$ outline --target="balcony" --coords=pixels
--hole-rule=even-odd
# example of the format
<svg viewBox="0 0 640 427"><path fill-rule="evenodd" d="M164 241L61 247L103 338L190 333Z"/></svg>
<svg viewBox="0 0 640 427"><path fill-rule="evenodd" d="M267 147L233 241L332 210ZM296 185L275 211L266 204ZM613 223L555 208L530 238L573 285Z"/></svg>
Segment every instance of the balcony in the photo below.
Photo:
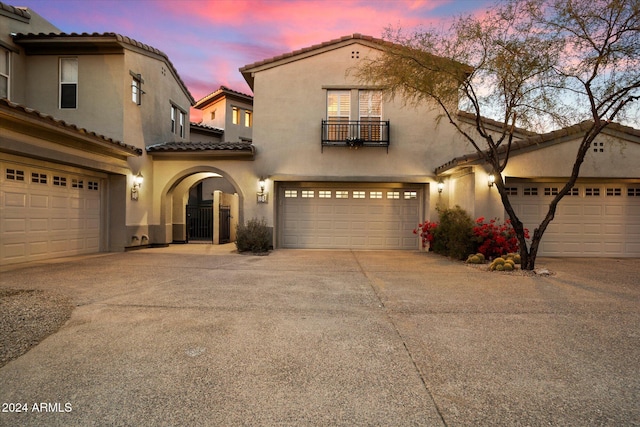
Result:
<svg viewBox="0 0 640 427"><path fill-rule="evenodd" d="M389 141L389 121L373 120L372 119L355 121L349 120L332 119L330 120L322 120L322 135L321 144L322 148L332 146L347 147L356 149L360 147L386 147L388 153Z"/></svg>

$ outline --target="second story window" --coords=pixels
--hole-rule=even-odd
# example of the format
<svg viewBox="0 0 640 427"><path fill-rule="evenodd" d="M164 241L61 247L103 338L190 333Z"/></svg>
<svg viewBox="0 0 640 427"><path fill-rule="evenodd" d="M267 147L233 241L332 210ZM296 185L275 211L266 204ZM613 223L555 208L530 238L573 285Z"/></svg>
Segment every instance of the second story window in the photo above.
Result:
<svg viewBox="0 0 640 427"><path fill-rule="evenodd" d="M252 113L249 111L245 111L245 121L244 126L247 127L252 127Z"/></svg>
<svg viewBox="0 0 640 427"><path fill-rule="evenodd" d="M5 98L9 99L10 78L10 54L9 50L0 47L0 98Z"/></svg>
<svg viewBox="0 0 640 427"><path fill-rule="evenodd" d="M344 140L351 135L349 135L349 124L351 104L351 92L348 90L329 90L327 93L327 120L330 125L328 138L331 140Z"/></svg>
<svg viewBox="0 0 640 427"><path fill-rule="evenodd" d="M142 95L144 92L142 89L142 85L143 81L140 74L135 74L131 71L132 81L131 86L132 100L136 105L141 105Z"/></svg>
<svg viewBox="0 0 640 427"><path fill-rule="evenodd" d="M382 116L382 92L377 90L361 90L359 93L359 102L360 138L371 141L380 141L382 136L382 130L381 126Z"/></svg>
<svg viewBox="0 0 640 427"><path fill-rule="evenodd" d="M171 133L177 134L179 137L184 138L186 133L186 127L185 129L186 121L186 113L176 106L171 104Z"/></svg>
<svg viewBox="0 0 640 427"><path fill-rule="evenodd" d="M232 123L237 125L238 124L240 123L240 111L237 107L233 107L232 112Z"/></svg>
<svg viewBox="0 0 640 427"><path fill-rule="evenodd" d="M78 86L78 58L60 58L60 109L72 109L77 108Z"/></svg>

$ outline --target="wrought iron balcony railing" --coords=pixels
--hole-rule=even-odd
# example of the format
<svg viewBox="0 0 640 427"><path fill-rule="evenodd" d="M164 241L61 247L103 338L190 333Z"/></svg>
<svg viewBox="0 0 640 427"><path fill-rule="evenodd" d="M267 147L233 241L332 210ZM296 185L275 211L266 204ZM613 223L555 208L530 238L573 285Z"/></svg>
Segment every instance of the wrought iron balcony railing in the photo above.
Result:
<svg viewBox="0 0 640 427"><path fill-rule="evenodd" d="M386 147L388 152L389 142L389 121L373 120L369 119L356 121L348 120L322 120L322 136L321 143L322 149L327 146L340 146L353 148L364 147Z"/></svg>

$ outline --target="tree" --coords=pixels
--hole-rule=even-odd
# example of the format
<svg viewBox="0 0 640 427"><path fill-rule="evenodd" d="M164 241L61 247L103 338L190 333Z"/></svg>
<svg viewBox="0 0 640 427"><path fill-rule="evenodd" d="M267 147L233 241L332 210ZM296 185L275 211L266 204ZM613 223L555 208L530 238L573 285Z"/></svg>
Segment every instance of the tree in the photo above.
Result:
<svg viewBox="0 0 640 427"><path fill-rule="evenodd" d="M503 204L518 237L523 268L533 270L542 235L554 218L559 201L575 186L585 156L594 139L613 121L625 119L635 112L640 98L640 0L508 0L499 3L483 15L457 17L449 29L422 29L407 33L399 28L385 30L383 54L366 60L354 73L359 80L383 86L390 97L401 95L408 103L433 106L469 142L492 171ZM535 229L528 245L523 224L512 207L501 173L507 166L516 128L541 130L553 126L577 125L584 132L574 160L571 175L550 204L545 218ZM464 125L458 114L461 109L475 117L473 129ZM485 126L485 118L492 118L501 123L501 132L489 131Z"/></svg>

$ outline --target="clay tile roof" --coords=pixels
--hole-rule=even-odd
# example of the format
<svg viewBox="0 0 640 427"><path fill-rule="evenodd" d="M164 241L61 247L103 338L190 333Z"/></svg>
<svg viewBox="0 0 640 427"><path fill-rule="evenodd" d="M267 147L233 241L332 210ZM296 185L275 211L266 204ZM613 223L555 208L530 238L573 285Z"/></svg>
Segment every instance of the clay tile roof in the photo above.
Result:
<svg viewBox="0 0 640 427"><path fill-rule="evenodd" d="M198 123L190 122L190 125L191 129L196 128L202 129L208 131L221 134L224 133L224 129L216 127L210 126L200 123Z"/></svg>
<svg viewBox="0 0 640 427"><path fill-rule="evenodd" d="M31 14L24 8L16 7L0 2L0 10L6 11L7 12L18 16L25 19L29 19L31 18Z"/></svg>
<svg viewBox="0 0 640 427"><path fill-rule="evenodd" d="M201 108L205 107L215 100L223 96L239 98L251 103L253 102L253 96L237 91L231 89L223 85L215 91L205 96L199 100L195 103L194 108Z"/></svg>
<svg viewBox="0 0 640 427"><path fill-rule="evenodd" d="M356 33L338 38L318 44L303 48L287 53L282 54L274 57L252 63L241 68L240 71L243 72L249 69L275 62L284 59L292 57L315 50L352 40L359 40L371 42L378 44L387 44L390 43L381 39Z"/></svg>
<svg viewBox="0 0 640 427"><path fill-rule="evenodd" d="M115 140L80 127L74 124L68 123L63 120L57 119L52 116L43 113L31 108L29 108L2 98L0 101L0 108L5 107L18 112L23 113L40 121L49 124L65 129L73 131L78 134L88 136L95 139L100 142L119 148L131 154L138 155L138 156L142 154L142 149L129 145L117 140Z"/></svg>
<svg viewBox="0 0 640 427"><path fill-rule="evenodd" d="M535 150L550 146L564 141L568 138L574 138L585 132L594 123L591 121L584 121L577 124L542 134L538 134L531 132L529 137L521 140L515 140L512 144L511 149L511 153L515 155L519 152L525 152L529 150ZM438 175L457 167L473 164L481 160L480 154L476 152L457 157L435 169L435 174ZM627 126L616 123L609 123L601 132L608 134L615 133L620 137L628 136L632 139L640 139L640 130ZM499 150L500 153L505 153L507 147L503 145Z"/></svg>
<svg viewBox="0 0 640 427"><path fill-rule="evenodd" d="M238 142L167 142L148 146L146 149L148 153L169 152L188 152L223 151L254 153L255 149L252 143Z"/></svg>
<svg viewBox="0 0 640 427"><path fill-rule="evenodd" d="M149 45L145 44L126 36L116 33L111 32L99 33L87 33L82 33L20 33L13 36L14 41L18 44L22 41L32 41L58 39L64 40L65 39L82 38L93 39L114 40L120 43L141 49L152 54L159 56L164 60L171 69L173 73L187 95L192 105L196 102L195 101L184 82L181 78L176 69L170 60L167 54Z"/></svg>

